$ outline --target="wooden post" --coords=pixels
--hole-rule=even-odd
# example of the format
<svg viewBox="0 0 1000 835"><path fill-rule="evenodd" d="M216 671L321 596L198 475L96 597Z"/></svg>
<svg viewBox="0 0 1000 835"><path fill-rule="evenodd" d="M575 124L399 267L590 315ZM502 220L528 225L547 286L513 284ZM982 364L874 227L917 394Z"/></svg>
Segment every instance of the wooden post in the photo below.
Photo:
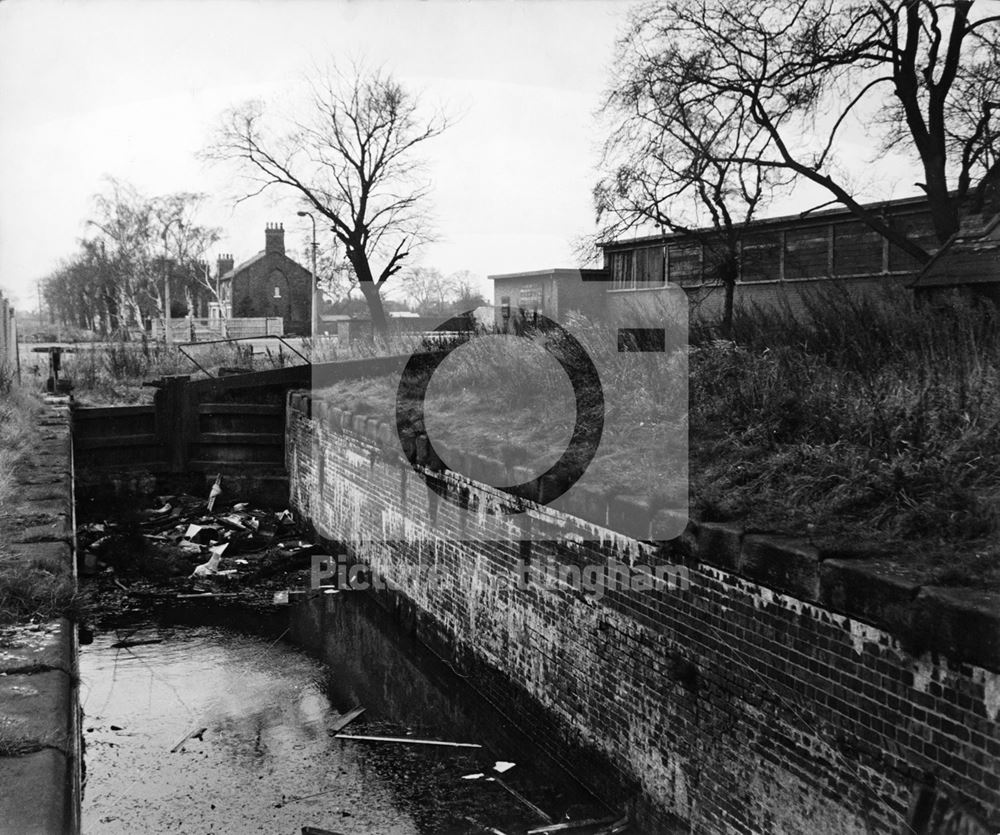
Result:
<svg viewBox="0 0 1000 835"><path fill-rule="evenodd" d="M168 462L171 472L180 473L186 471L188 460L188 450L191 439L191 431L197 429L196 414L192 415L189 376L171 376L163 378L163 386L157 392L155 397L157 434L162 443L166 446Z"/></svg>

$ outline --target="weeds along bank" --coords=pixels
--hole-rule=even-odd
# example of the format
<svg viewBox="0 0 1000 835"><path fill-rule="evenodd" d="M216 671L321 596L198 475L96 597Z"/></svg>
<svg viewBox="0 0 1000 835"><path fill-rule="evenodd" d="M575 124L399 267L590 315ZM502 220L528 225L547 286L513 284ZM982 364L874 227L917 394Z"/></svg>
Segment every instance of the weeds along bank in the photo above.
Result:
<svg viewBox="0 0 1000 835"><path fill-rule="evenodd" d="M489 510L497 492L425 459L418 473L401 457L382 380L290 397L288 457L293 502L347 564L362 563L391 582L376 594L414 624L419 634L448 653L481 690L515 710L518 720L554 752L574 744L581 753L572 765L584 776L590 755L615 766L621 783L604 788L611 801L629 800L647 831L860 832L943 831L950 826L977 832L995 831L1000 815L1000 701L1000 595L995 591L996 481L997 348L993 314L958 305L922 312L834 298L803 324L780 316L740 318L733 342L696 341L690 353L692 523L677 541L652 543L616 535L613 520L624 504L645 509L655 539L656 504L613 490L559 514L539 505L528 514L534 536ZM581 587L572 568L627 564L634 580L614 587ZM442 491L478 513L450 524L454 506L419 489L425 476L439 480ZM665 566L665 583L634 582L639 573Z"/></svg>
<svg viewBox="0 0 1000 835"><path fill-rule="evenodd" d="M1000 319L995 308L955 300L915 310L903 294L857 298L833 289L807 299L807 317L796 319L786 311L755 311L737 316L732 342L695 342L691 358L691 478L694 513L703 520L740 522L750 528L807 536L822 547L858 549L900 561L940 583L1000 589L1000 436Z"/></svg>
<svg viewBox="0 0 1000 835"><path fill-rule="evenodd" d="M7 832L77 832L82 764L76 667L76 624L87 608L77 590L73 566L73 495L69 411L66 405L44 402L32 391L5 384L0 392L0 718L0 821Z"/></svg>

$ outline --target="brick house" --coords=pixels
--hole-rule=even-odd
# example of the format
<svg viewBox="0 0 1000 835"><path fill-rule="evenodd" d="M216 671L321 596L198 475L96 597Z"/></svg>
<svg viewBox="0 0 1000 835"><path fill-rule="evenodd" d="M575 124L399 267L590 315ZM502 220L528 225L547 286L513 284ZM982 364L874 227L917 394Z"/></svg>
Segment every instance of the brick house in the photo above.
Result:
<svg viewBox="0 0 1000 835"><path fill-rule="evenodd" d="M217 262L220 302L215 307L215 315L222 313L226 318L279 317L283 319L285 334L308 335L310 330L312 281L310 271L286 255L283 224L268 223L265 229L265 246L263 250L235 267L232 255L220 255Z"/></svg>

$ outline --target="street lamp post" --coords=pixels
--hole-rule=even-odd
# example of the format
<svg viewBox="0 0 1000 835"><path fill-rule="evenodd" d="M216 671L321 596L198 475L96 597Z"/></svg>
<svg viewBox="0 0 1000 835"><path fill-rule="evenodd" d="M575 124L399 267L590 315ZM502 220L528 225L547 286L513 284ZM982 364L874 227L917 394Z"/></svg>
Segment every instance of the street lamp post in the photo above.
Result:
<svg viewBox="0 0 1000 835"><path fill-rule="evenodd" d="M319 307L316 262L317 255L316 222L314 215L308 211L298 211L297 216L302 217L308 216L312 223L311 266L311 335L313 339L319 337Z"/></svg>
<svg viewBox="0 0 1000 835"><path fill-rule="evenodd" d="M164 315L165 331L164 338L165 344L172 344L171 323L171 314L169 276L169 252L167 246L167 234L171 225L176 221L179 229L183 227L180 218L171 218L165 225L162 233L164 248Z"/></svg>

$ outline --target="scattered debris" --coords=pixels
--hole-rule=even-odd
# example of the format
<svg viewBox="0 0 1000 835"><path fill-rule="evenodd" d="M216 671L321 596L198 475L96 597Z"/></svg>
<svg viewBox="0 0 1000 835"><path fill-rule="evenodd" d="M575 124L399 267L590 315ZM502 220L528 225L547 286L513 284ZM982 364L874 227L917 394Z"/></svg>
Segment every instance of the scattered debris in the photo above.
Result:
<svg viewBox="0 0 1000 835"><path fill-rule="evenodd" d="M485 824L473 817L465 814L462 818L467 822L472 824L481 830L490 834L491 835L507 835L503 831L491 826Z"/></svg>
<svg viewBox="0 0 1000 835"><path fill-rule="evenodd" d="M335 735L365 712L365 707L357 706L336 720L331 730Z"/></svg>
<svg viewBox="0 0 1000 835"><path fill-rule="evenodd" d="M207 509L211 512L218 497L222 492L221 485L221 473L217 475L217 476L211 488L207 503Z"/></svg>
<svg viewBox="0 0 1000 835"><path fill-rule="evenodd" d="M272 606L270 589L307 586L315 546L306 540L307 531L294 523L294 516L287 510L276 511L260 509L247 502L225 502L217 493L209 513L204 499L184 494L158 496L150 509L136 508L113 519L100 518L80 525L77 530L81 571L103 579L107 595L124 593L130 598L188 599L196 595L200 597L226 597L238 592L253 598L255 605Z"/></svg>
<svg viewBox="0 0 1000 835"><path fill-rule="evenodd" d="M568 821L527 830L527 835L546 835L553 833L569 832L578 829L609 825L614 826L628 822L628 815L621 819L617 814L603 818L596 818L573 821Z"/></svg>
<svg viewBox="0 0 1000 835"><path fill-rule="evenodd" d="M473 780L481 779L484 782L490 782L495 783L528 808L532 810L536 815L549 824L553 823L552 819L547 813L505 782L499 777L488 776L481 774L472 774L463 776L462 779ZM529 830L529 832L543 831L545 830Z"/></svg>
<svg viewBox="0 0 1000 835"><path fill-rule="evenodd" d="M192 573L191 577L204 577L219 573L219 566L222 555L227 548L229 543L222 543L221 545L213 546L208 549L212 556L207 563L197 566Z"/></svg>
<svg viewBox="0 0 1000 835"><path fill-rule="evenodd" d="M203 735L208 729L204 727L194 729L183 738L171 749L170 753L175 753L181 750L186 743L192 739L198 739L200 742L203 738Z"/></svg>
<svg viewBox="0 0 1000 835"><path fill-rule="evenodd" d="M334 738L341 739L346 739L360 741L387 742L403 744L411 744L469 748L473 748L478 749L484 747L476 743L465 743L448 741L420 739L405 737L371 736L346 734L338 733Z"/></svg>

